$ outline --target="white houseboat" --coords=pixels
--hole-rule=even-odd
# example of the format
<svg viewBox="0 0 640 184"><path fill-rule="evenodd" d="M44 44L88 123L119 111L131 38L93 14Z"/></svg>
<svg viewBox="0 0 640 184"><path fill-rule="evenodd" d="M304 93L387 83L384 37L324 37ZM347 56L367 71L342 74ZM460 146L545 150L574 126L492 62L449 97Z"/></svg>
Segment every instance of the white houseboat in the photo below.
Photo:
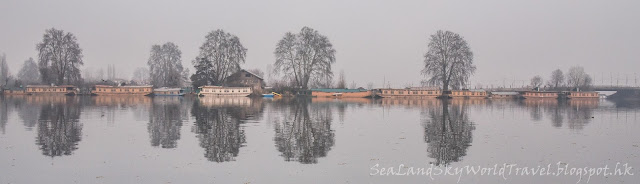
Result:
<svg viewBox="0 0 640 184"><path fill-rule="evenodd" d="M252 91L251 87L233 87L213 86L200 86L199 89L198 95L201 96L249 96L252 92Z"/></svg>
<svg viewBox="0 0 640 184"><path fill-rule="evenodd" d="M173 88L161 87L163 88L158 88L153 90L153 95L156 96L182 96L185 94L183 90L180 88Z"/></svg>

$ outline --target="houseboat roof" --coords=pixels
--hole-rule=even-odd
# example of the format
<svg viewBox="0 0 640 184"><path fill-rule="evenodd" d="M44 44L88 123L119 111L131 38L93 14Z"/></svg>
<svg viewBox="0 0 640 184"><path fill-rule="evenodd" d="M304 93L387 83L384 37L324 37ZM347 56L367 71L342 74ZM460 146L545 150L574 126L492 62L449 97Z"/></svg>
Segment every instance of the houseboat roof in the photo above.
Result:
<svg viewBox="0 0 640 184"><path fill-rule="evenodd" d="M368 91L365 89L334 89L323 88L319 89L311 89L311 91L324 92L342 93L355 92L361 92Z"/></svg>
<svg viewBox="0 0 640 184"><path fill-rule="evenodd" d="M532 92L539 93L559 93L559 91L518 91L518 93Z"/></svg>
<svg viewBox="0 0 640 184"><path fill-rule="evenodd" d="M135 88L147 88L154 87L150 85L142 86L119 86L103 85L95 85L95 87L102 87L111 88L120 87Z"/></svg>
<svg viewBox="0 0 640 184"><path fill-rule="evenodd" d="M230 89L245 88L251 88L249 87L234 87L218 86L201 86L197 88L225 88Z"/></svg>
<svg viewBox="0 0 640 184"><path fill-rule="evenodd" d="M27 87L76 87L72 85L62 85L58 86L46 85L27 85Z"/></svg>
<svg viewBox="0 0 640 184"><path fill-rule="evenodd" d="M179 91L183 89L179 88L173 88L161 87L163 88L157 88L153 90L155 91Z"/></svg>
<svg viewBox="0 0 640 184"><path fill-rule="evenodd" d="M412 90L437 90L441 89L439 87L431 86L425 86L421 87L410 87L407 89Z"/></svg>
<svg viewBox="0 0 640 184"><path fill-rule="evenodd" d="M498 95L518 95L518 92L491 92L491 94Z"/></svg>

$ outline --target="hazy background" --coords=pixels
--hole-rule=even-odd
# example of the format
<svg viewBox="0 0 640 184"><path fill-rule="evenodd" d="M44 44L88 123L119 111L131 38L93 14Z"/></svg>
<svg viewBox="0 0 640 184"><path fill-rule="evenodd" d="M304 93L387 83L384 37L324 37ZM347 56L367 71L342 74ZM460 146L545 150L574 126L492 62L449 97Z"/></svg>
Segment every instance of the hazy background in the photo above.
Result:
<svg viewBox="0 0 640 184"><path fill-rule="evenodd" d="M640 1L465 1L373 1L369 0L349 1L340 0L304 1L232 1L228 2L160 0L130 1L113 0L107 1L43 1L1 0L0 5L0 53L6 53L12 73L16 74L23 62L29 57L37 57L36 44L40 42L45 30L53 27L75 34L84 54L84 68L106 68L107 64L115 63L119 78L130 78L135 68L145 66L150 52L151 45L172 41L181 48L183 65L187 66L194 72L191 62L197 54L206 34L214 29L222 29L238 36L248 50L246 63L242 67L248 69L259 68L266 71L266 65L274 62L273 52L277 41L288 31L297 32L304 26L312 27L328 37L337 51L334 73L345 71L348 83L355 81L361 87L372 81L375 87L382 87L383 77L395 87L403 87L410 84L417 85L422 78L420 74L429 36L440 29L453 31L460 34L467 40L475 54L476 73L472 78L472 85L481 84L502 85L503 81L528 84L531 77L539 73L546 80L555 68L566 70L573 65L582 65L594 78L596 84L600 84L604 74L608 85L611 74L616 79L619 74L621 81L627 75L630 85L638 77L635 73L639 67L640 39Z"/></svg>

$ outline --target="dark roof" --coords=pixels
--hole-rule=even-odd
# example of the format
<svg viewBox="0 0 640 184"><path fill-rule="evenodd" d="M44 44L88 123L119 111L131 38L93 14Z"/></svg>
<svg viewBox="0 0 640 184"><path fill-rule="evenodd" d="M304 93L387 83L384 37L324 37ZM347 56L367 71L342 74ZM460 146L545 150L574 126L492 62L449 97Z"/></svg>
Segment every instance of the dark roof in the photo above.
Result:
<svg viewBox="0 0 640 184"><path fill-rule="evenodd" d="M242 69L239 71L243 71L253 75L261 80L264 80L262 77L255 74L251 72L244 69Z"/></svg>

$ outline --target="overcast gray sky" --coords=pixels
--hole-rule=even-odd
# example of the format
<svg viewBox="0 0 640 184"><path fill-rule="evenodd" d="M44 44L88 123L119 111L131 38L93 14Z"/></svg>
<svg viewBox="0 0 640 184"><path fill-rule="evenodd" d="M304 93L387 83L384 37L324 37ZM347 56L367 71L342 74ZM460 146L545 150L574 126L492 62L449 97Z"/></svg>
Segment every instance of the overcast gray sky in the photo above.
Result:
<svg viewBox="0 0 640 184"><path fill-rule="evenodd" d="M608 79L612 71L614 76L629 77L631 82L640 65L640 1L486 1L377 1L369 0L275 1L187 1L169 0L49 1L1 0L0 5L0 52L6 53L12 72L16 74L24 60L30 57L37 58L36 44L40 42L45 30L53 27L75 34L84 52L85 67L106 68L108 63L116 64L119 76L129 78L136 67L145 67L151 46L169 41L176 43L182 51L183 65L190 67L206 34L214 29L222 29L238 36L248 50L246 63L242 66L247 69L258 68L265 70L267 65L274 62L273 52L277 41L288 31L297 32L304 26L308 26L329 37L337 52L334 72L345 71L348 82L354 81L363 87L370 81L380 88L384 76L395 87L402 87L408 84L418 85L429 35L440 29L453 31L460 34L466 39L475 55L476 73L472 78L472 84L501 84L505 78L509 84L513 79L526 82L537 73L548 79L552 70L559 68L565 70L574 65L582 65L600 84L603 72Z"/></svg>

